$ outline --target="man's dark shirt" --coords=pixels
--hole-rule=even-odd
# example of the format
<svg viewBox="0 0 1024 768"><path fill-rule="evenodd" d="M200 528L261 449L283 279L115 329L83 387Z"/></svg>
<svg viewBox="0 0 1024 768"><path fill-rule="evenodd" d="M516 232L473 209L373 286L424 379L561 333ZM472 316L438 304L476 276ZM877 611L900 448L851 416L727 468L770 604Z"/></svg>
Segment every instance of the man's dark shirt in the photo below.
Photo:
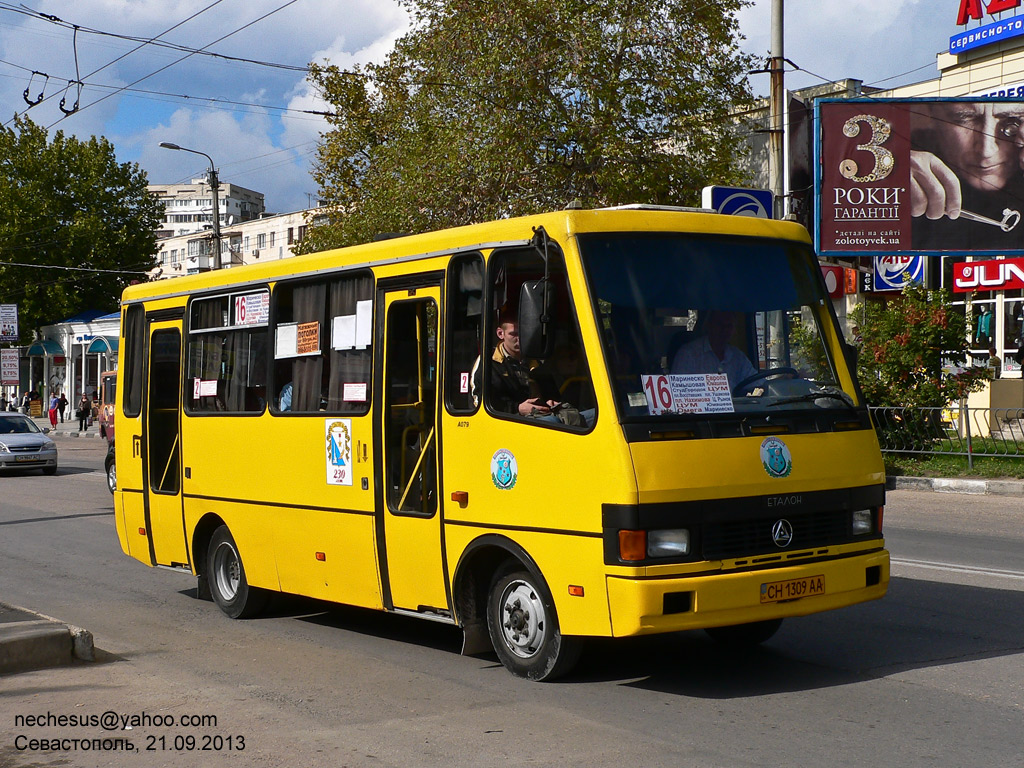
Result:
<svg viewBox="0 0 1024 768"><path fill-rule="evenodd" d="M545 388L540 382L533 369L520 359L506 354L502 345L498 344L489 363L489 387L488 398L492 406L499 411L515 414L519 413L519 404L537 396L547 400L551 393L545 394Z"/></svg>

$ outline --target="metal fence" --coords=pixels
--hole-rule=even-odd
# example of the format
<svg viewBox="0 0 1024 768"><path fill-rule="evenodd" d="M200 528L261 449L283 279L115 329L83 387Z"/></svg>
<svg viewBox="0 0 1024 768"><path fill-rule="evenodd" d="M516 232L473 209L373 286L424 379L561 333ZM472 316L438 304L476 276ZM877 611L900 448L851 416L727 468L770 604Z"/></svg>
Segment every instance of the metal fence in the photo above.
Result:
<svg viewBox="0 0 1024 768"><path fill-rule="evenodd" d="M986 408L959 406L942 408L932 407L903 408L899 407L873 407L869 408L883 452L917 454L938 454L967 456L970 464L973 457L1024 457L1024 409Z"/></svg>

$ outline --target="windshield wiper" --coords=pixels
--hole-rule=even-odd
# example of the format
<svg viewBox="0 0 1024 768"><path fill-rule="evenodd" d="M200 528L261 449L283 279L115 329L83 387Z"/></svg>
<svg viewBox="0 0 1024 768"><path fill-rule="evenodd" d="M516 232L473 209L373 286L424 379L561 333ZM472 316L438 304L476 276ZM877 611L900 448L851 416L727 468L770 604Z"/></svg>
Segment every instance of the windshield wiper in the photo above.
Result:
<svg viewBox="0 0 1024 768"><path fill-rule="evenodd" d="M856 409L855 408L852 398L846 393L840 390L831 388L825 388L802 395L786 398L767 404L766 407L771 407L794 403L807 402L811 402L821 399L831 399L838 400L852 410Z"/></svg>

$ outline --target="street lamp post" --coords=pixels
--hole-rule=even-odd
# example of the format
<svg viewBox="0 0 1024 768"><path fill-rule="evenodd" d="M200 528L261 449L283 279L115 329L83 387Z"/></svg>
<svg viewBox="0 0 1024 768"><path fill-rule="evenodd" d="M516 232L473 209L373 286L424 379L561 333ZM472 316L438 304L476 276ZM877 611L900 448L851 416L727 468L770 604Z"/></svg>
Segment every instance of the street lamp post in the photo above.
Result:
<svg viewBox="0 0 1024 768"><path fill-rule="evenodd" d="M219 201L218 197L219 183L217 172L212 158L205 153L180 146L170 142L161 142L160 147L172 150L183 151L200 155L206 158L210 163L209 180L212 194L213 216L213 269L221 269L221 242L219 212Z"/></svg>

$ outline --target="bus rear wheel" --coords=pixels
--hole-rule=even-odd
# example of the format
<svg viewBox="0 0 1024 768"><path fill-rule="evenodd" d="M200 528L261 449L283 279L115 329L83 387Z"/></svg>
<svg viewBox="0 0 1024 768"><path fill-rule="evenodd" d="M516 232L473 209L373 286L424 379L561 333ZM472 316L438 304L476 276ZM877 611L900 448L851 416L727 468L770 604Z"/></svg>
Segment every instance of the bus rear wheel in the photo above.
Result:
<svg viewBox="0 0 1024 768"><path fill-rule="evenodd" d="M553 602L544 584L527 571L515 571L499 575L492 584L487 607L487 623L492 644L502 664L515 675L537 681L552 680L570 671L579 659L581 647L580 640L563 636L560 632Z"/></svg>
<svg viewBox="0 0 1024 768"><path fill-rule="evenodd" d="M248 586L243 564L236 545L226 525L222 525L213 532L208 550L207 565L207 576L211 595L218 606L227 616L237 619L250 618L259 614L264 607L269 596L265 590Z"/></svg>

